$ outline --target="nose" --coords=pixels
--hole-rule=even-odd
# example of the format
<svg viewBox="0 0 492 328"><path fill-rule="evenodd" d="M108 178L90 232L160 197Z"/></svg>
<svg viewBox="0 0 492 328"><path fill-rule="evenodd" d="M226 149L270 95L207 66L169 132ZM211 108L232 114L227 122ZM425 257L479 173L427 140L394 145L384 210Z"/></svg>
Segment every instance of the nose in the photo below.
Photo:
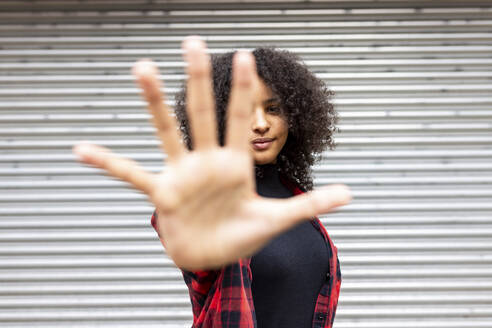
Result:
<svg viewBox="0 0 492 328"><path fill-rule="evenodd" d="M253 132L260 134L262 134L266 133L269 129L270 125L266 117L266 115L265 110L261 107L255 108L253 120L252 127Z"/></svg>

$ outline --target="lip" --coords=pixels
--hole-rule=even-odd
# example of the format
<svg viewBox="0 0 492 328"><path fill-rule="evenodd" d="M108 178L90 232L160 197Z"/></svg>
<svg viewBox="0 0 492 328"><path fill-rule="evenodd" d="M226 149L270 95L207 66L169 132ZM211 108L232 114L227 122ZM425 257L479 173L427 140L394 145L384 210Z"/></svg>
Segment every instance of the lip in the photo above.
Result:
<svg viewBox="0 0 492 328"><path fill-rule="evenodd" d="M258 143L269 142L274 140L274 138L257 138L252 141L254 143Z"/></svg>
<svg viewBox="0 0 492 328"><path fill-rule="evenodd" d="M253 148L256 150L263 150L269 148L275 139L269 138L257 138L252 141Z"/></svg>

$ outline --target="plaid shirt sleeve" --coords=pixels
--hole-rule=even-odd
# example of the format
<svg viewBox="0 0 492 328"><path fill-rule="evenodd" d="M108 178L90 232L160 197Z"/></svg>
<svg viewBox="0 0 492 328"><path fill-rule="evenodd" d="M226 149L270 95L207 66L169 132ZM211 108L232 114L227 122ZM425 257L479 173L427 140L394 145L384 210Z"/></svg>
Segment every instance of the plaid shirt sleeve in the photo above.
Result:
<svg viewBox="0 0 492 328"><path fill-rule="evenodd" d="M242 259L237 262L227 266L218 271L189 272L182 270L184 279L188 287L190 295L193 311L193 328L256 328L256 318L251 291L251 280L250 259ZM215 278L213 282L210 279ZM202 293L206 291L206 295Z"/></svg>
<svg viewBox="0 0 492 328"><path fill-rule="evenodd" d="M251 290L251 284L252 276L250 266L250 259L240 259L239 261L225 267L220 270L198 271L193 272L181 269L184 280L188 287L193 313L193 328L252 328L256 327L256 318ZM157 209L152 213L151 224L162 239L157 230Z"/></svg>

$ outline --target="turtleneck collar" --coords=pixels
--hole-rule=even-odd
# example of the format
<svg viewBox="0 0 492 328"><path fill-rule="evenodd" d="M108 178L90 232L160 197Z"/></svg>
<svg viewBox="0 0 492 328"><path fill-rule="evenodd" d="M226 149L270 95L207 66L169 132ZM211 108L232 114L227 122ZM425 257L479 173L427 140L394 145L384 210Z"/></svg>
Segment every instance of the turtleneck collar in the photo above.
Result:
<svg viewBox="0 0 492 328"><path fill-rule="evenodd" d="M283 198L290 197L293 193L281 182L277 164L269 163L271 164L256 165L257 168L256 173L256 185L257 193L262 196L266 197Z"/></svg>
<svg viewBox="0 0 492 328"><path fill-rule="evenodd" d="M278 176L278 168L277 164L272 163L268 163L268 164L257 165L255 166L259 169L257 171L261 172L261 174L257 174L257 178L265 178L271 176Z"/></svg>

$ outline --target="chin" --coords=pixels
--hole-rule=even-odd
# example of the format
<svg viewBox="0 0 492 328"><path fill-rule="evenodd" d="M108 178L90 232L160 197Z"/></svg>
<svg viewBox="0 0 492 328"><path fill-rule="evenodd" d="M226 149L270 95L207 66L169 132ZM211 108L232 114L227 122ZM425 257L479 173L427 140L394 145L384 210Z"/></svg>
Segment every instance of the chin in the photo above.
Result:
<svg viewBox="0 0 492 328"><path fill-rule="evenodd" d="M254 159L256 165L272 164L272 163L276 162L276 157L272 156L267 156L262 154L261 156L255 156Z"/></svg>

